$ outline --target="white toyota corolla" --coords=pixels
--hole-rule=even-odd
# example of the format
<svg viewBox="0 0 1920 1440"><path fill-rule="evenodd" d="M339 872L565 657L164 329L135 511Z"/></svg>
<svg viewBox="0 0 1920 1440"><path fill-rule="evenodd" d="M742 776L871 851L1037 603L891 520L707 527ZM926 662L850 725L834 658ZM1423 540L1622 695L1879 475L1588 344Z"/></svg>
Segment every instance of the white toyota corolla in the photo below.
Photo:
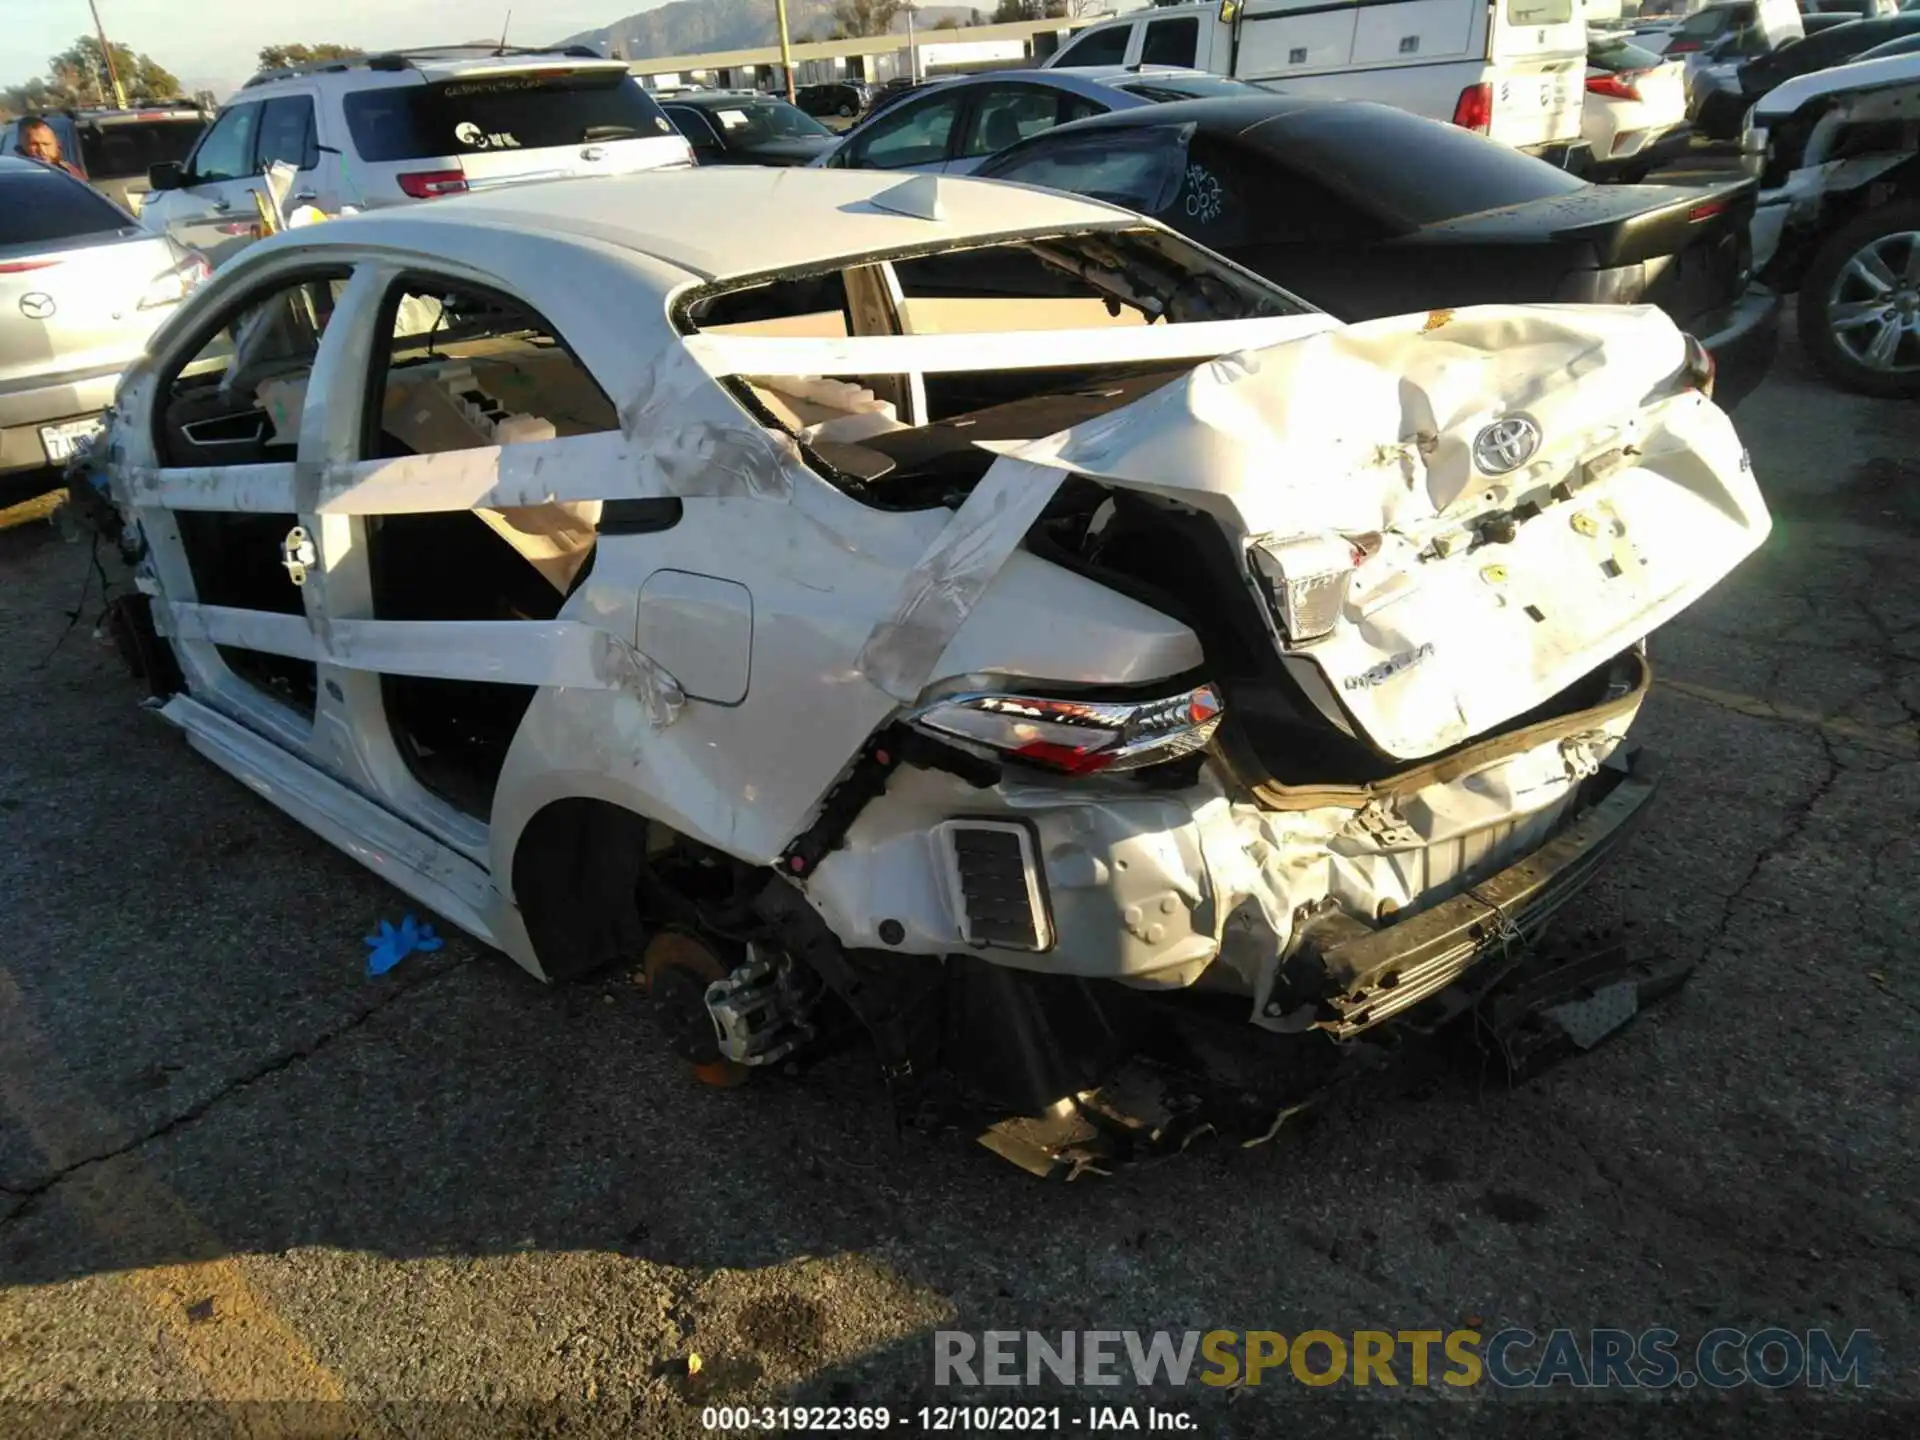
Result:
<svg viewBox="0 0 1920 1440"><path fill-rule="evenodd" d="M1444 311L1345 326L1149 221L1084 199L950 177L739 169L555 182L331 223L261 242L216 275L167 325L120 389L105 461L145 597L131 639L166 716L202 754L428 907L542 976L566 978L633 956L704 1074L725 1079L865 1029L897 1084L939 1083L1003 1120L995 1143L1042 1169L1106 1126L1097 1089L1121 1052L1196 1018L1270 1045L1338 1046L1447 1015L1494 983L1642 810L1652 779L1622 743L1651 682L1643 641L1762 542L1770 522L1704 355L1656 309L1541 306ZM1593 1029L1591 975L1567 1025Z"/></svg>

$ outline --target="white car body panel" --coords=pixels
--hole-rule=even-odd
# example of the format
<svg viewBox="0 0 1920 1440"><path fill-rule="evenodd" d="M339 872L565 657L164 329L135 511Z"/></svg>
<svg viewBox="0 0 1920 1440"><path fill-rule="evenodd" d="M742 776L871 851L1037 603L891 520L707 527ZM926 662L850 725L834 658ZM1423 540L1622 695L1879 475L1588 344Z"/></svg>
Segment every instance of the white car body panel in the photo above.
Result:
<svg viewBox="0 0 1920 1440"><path fill-rule="evenodd" d="M1191 673L1201 649L1183 624L1020 549L1028 524L1071 471L1209 513L1235 541L1329 529L1380 536L1332 636L1291 650L1390 754L1425 757L1511 717L1646 634L1760 544L1769 524L1732 423L1696 391L1661 392L1683 360L1682 337L1657 310L1498 306L1344 327L1325 315L1078 331L819 339L679 333L674 302L705 279L760 276L935 246L1148 223L1090 201L971 181L940 181L937 220L872 203L898 179L862 171L740 170L546 186L342 222L265 241L215 278L210 295L167 326L122 388L107 452L115 495L152 547L140 577L189 683L167 710L203 753L417 899L542 974L513 890L515 849L529 821L556 800L596 798L757 866L773 866L868 737L926 697L993 678L1132 685ZM1061 937L1044 957L987 948L993 961L1155 985L1186 984L1218 956L1262 999L1301 905L1330 898L1370 915L1445 895L1536 846L1632 720L1635 698L1603 719L1440 775L1403 797L1388 828L1356 828L1358 799L1268 810L1206 769L1192 785L1158 794L1111 781L1010 781L966 795L965 814L1020 814L1039 826ZM718 383L720 378L1059 365L1077 356L1192 358L1188 378L1060 434L1007 443L958 509L880 511L839 490ZM620 407L620 431L387 460L356 459L380 298L396 275L421 270L515 294L539 310ZM391 621L372 615L362 516L550 502L670 498L682 507L670 531L601 535L593 571L551 622ZM302 393L296 464L162 469L147 416L161 372L224 299L310 268L320 256L354 265ZM962 928L929 838L958 805L949 776L904 772L814 875L806 896L846 945L866 945L881 914L903 920L902 954L952 951ZM425 792L401 760L381 705L382 673L506 680L540 687L513 738L484 823ZM177 510L295 512L317 549L294 616L200 604L178 537ZM314 660L320 685L311 722L237 681L218 652L228 642ZM1498 553L1512 578L1494 583L1484 551L1422 568L1415 555L1486 509L1535 499L1545 506ZM1522 412L1546 437L1534 462L1496 482L1469 469L1465 454L1487 421ZM781 226L708 225L751 204L779 206ZM676 622L679 674L646 647ZM1575 584L1557 572L1612 562L1621 576ZM1397 668L1396 655L1431 643L1422 665ZM1348 685L1387 663L1393 684ZM1250 904L1264 924L1228 930Z"/></svg>
<svg viewBox="0 0 1920 1440"><path fill-rule="evenodd" d="M1898 148L1828 160L1836 141L1853 126L1909 120L1920 101L1920 53L1909 53L1833 67L1789 79L1759 100L1748 117L1740 148L1754 174L1764 167L1771 131L1812 101L1840 96L1819 118L1803 146L1799 164L1777 186L1761 191L1750 230L1756 271L1764 270L1774 256L1788 226L1818 227L1827 197L1856 190L1911 158L1910 148Z"/></svg>
<svg viewBox="0 0 1920 1440"><path fill-rule="evenodd" d="M1687 91L1684 66L1671 60L1652 71L1639 73L1632 82L1641 99L1631 100L1587 91L1582 116L1582 133L1597 160L1629 159L1687 120Z"/></svg>
<svg viewBox="0 0 1920 1440"><path fill-rule="evenodd" d="M1765 117L1790 115L1811 99L1828 94L1874 90L1887 86L1900 86L1920 81L1920 53L1907 53L1835 66L1794 77L1782 83L1756 103L1756 123L1765 123Z"/></svg>

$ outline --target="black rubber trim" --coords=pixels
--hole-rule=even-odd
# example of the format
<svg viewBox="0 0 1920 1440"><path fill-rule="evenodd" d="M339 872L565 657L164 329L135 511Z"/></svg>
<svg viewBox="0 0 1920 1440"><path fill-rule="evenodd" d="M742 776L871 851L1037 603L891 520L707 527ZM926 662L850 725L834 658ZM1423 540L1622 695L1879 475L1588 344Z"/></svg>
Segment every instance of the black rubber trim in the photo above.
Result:
<svg viewBox="0 0 1920 1440"><path fill-rule="evenodd" d="M684 505L679 496L641 499L613 500L604 502L597 533L604 536L658 533L675 528L683 517Z"/></svg>

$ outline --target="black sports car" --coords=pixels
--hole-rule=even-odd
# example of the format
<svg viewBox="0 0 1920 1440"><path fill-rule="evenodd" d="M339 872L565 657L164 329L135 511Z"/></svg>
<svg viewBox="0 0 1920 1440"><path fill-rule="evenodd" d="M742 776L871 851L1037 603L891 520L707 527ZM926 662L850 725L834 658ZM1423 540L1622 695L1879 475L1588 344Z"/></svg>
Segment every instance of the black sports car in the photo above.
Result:
<svg viewBox="0 0 1920 1440"><path fill-rule="evenodd" d="M698 165L746 164L789 167L805 165L837 144L839 138L817 121L782 99L748 93L719 93L679 95L660 102L664 113L691 145Z"/></svg>
<svg viewBox="0 0 1920 1440"><path fill-rule="evenodd" d="M800 86L795 93L795 104L810 116L831 115L849 119L860 115L870 102L870 92L867 87L857 82L839 81Z"/></svg>
<svg viewBox="0 0 1920 1440"><path fill-rule="evenodd" d="M1157 219L1347 321L1482 303L1568 302L1657 304L1708 348L1718 362L1720 399L1730 405L1757 385L1777 349L1779 298L1750 288L1753 181L1712 188L1591 184L1483 136L1371 102L1272 96L1180 102L1121 111L1060 126L1000 152L974 172L980 177L1021 182L1101 198Z"/></svg>

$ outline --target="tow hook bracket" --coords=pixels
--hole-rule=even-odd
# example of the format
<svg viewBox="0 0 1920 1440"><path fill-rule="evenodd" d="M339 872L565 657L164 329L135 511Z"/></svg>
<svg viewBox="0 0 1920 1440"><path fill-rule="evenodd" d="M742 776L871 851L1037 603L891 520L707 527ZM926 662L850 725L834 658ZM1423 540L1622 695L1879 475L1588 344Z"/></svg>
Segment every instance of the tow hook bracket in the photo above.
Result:
<svg viewBox="0 0 1920 1440"><path fill-rule="evenodd" d="M748 945L748 958L727 976L708 985L705 994L706 1005L714 1023L720 1051L725 1058L746 1066L764 1066L781 1061L813 1037L814 1029L807 1017L812 1002L801 986L790 958L783 954L769 955L758 946Z"/></svg>
<svg viewBox="0 0 1920 1440"><path fill-rule="evenodd" d="M1363 833L1383 848L1405 847L1419 843L1419 835L1399 812L1397 805L1390 797L1375 796L1353 816L1352 827Z"/></svg>

